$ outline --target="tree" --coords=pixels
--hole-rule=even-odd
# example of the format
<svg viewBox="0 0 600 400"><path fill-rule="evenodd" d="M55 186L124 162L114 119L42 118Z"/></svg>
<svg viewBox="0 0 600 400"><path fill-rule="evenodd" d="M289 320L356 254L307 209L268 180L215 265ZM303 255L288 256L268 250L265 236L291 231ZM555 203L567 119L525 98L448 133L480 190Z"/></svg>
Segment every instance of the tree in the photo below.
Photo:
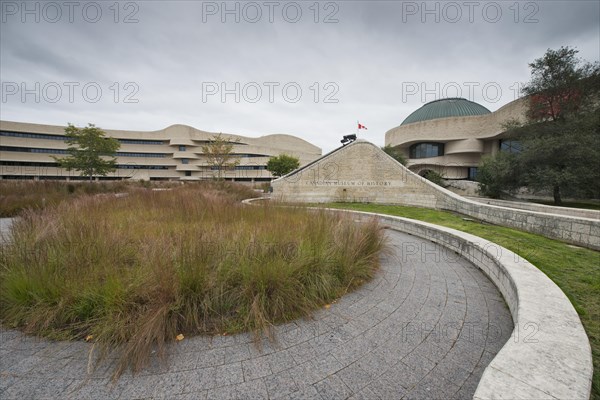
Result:
<svg viewBox="0 0 600 400"><path fill-rule="evenodd" d="M203 153L207 157L209 164L212 164L213 168L217 170L217 179L222 180L222 171L229 168L232 168L238 165L240 161L232 153L234 145L238 142L237 140L233 141L223 137L222 133L213 136L207 144L201 146Z"/></svg>
<svg viewBox="0 0 600 400"><path fill-rule="evenodd" d="M403 165L406 165L406 158L404 154L400 149L393 147L389 144L381 148L385 153L389 155L397 161Z"/></svg>
<svg viewBox="0 0 600 400"><path fill-rule="evenodd" d="M494 157L489 156L483 157L479 166L476 179L480 183L479 188L479 193L485 196L493 198L499 198L504 191L512 192L520 187L521 185L517 156L517 154L513 153L500 152Z"/></svg>
<svg viewBox="0 0 600 400"><path fill-rule="evenodd" d="M106 137L104 131L92 124L88 124L88 126L83 128L78 128L69 123L65 131L67 138L68 147L67 152L68 156L63 158L53 157L59 164L63 168L69 171L74 170L81 171L81 175L89 177L90 181L96 176L104 176L108 173L116 170L116 160L114 156L116 152L120 147L120 143L114 138Z"/></svg>
<svg viewBox="0 0 600 400"><path fill-rule="evenodd" d="M598 127L598 105L600 90L600 68L598 63L594 64L583 62L576 57L577 50L562 46L559 50L548 49L545 55L529 64L531 71L531 81L524 86L523 93L528 96L529 104L526 122L518 124L513 121L507 121L505 128L508 136L519 141L522 150L510 156L499 154L493 159L482 160L479 173L482 193L497 197L502 190L512 190L521 184L536 192L551 192L556 205L562 204L562 197L566 194L578 197L598 196L598 182L600 178L599 158L600 134Z"/></svg>
<svg viewBox="0 0 600 400"><path fill-rule="evenodd" d="M556 121L578 112L588 110L598 100L594 98L598 91L599 64L584 62L576 57L578 50L567 47L562 47L557 50L548 49L544 56L529 64L531 71L531 80L523 86L522 93L529 97L529 106L528 115L529 122Z"/></svg>
<svg viewBox="0 0 600 400"><path fill-rule="evenodd" d="M274 176L279 177L285 175L299 167L299 159L295 157L284 154L280 154L279 156L270 158L267 164L267 170L271 172Z"/></svg>
<svg viewBox="0 0 600 400"><path fill-rule="evenodd" d="M590 197L598 197L598 187L600 180L600 124L600 108L594 112L572 115L560 120L528 125L521 129L520 141L523 149L518 156L524 172L523 176L524 184L534 191L544 191L551 190L556 205L561 205L563 194L581 198Z"/></svg>

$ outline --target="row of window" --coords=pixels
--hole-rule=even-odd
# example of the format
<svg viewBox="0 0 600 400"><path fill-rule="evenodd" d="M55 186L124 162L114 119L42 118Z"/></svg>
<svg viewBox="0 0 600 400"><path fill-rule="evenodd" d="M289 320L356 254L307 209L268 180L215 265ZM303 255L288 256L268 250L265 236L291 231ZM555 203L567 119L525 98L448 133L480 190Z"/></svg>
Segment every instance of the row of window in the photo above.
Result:
<svg viewBox="0 0 600 400"><path fill-rule="evenodd" d="M167 144L163 141L159 140L151 140L131 139L117 139L120 143L125 144L131 144L152 145L160 145Z"/></svg>
<svg viewBox="0 0 600 400"><path fill-rule="evenodd" d="M237 170L266 170L266 166L264 165L250 165L248 166L235 166L234 169ZM226 170L230 168L221 168L217 166L212 166L210 169L214 171L221 169Z"/></svg>
<svg viewBox="0 0 600 400"><path fill-rule="evenodd" d="M442 156L444 155L444 143L418 143L413 145L409 149L409 157L412 159L426 158Z"/></svg>
<svg viewBox="0 0 600 400"><path fill-rule="evenodd" d="M2 175L2 180L32 180L36 179L43 180L58 180L63 181L68 179L72 181L89 180L89 177L83 176L48 176L14 175ZM128 177L100 176L102 177L95 177L94 179L103 181L107 181L122 180L128 179ZM150 180L156 180L163 179L165 178L150 178Z"/></svg>
<svg viewBox="0 0 600 400"><path fill-rule="evenodd" d="M0 166L15 166L38 167L60 167L58 163L52 162L33 162L11 161L0 161ZM117 164L117 169L133 169L156 170L165 170L170 168L166 166L148 165L126 164Z"/></svg>
<svg viewBox="0 0 600 400"><path fill-rule="evenodd" d="M52 154L68 154L67 149L58 149L36 148L22 147L4 146L0 146L0 151L21 152L39 153ZM123 157L144 157L159 158L163 158L167 157L167 153L145 153L123 152L117 152L116 155Z"/></svg>
<svg viewBox="0 0 600 400"><path fill-rule="evenodd" d="M269 155L259 154L247 154L235 153L230 154L235 157L246 158L251 158L266 157L270 157Z"/></svg>
<svg viewBox="0 0 600 400"><path fill-rule="evenodd" d="M36 139L56 140L65 141L68 139L66 135L54 135L34 133L4 131L0 131L0 136L11 137L31 138ZM169 144L164 141L160 140L125 139L124 139L116 139L122 144L130 144L153 145L158 145ZM263 157L269 157L268 155L256 154L234 154L231 155L242 158ZM179 151L183 152L187 151L186 145L179 145ZM212 143L210 141L203 140L198 142L204 144ZM244 145L246 143L235 143Z"/></svg>
<svg viewBox="0 0 600 400"><path fill-rule="evenodd" d="M159 158L163 158L167 157L167 153L144 153L124 152L117 152L116 154L117 156L126 157L144 157Z"/></svg>
<svg viewBox="0 0 600 400"><path fill-rule="evenodd" d="M409 147L409 158L414 159L444 156L444 143L417 143ZM522 146L518 140L510 139L503 139L499 140L499 149L504 152L515 153L521 152Z"/></svg>
<svg viewBox="0 0 600 400"><path fill-rule="evenodd" d="M4 146L0 146L0 151L19 152L39 153L52 154L67 154L67 150L63 149L56 149L36 148L20 147Z"/></svg>
<svg viewBox="0 0 600 400"><path fill-rule="evenodd" d="M0 131L0 136L11 137L16 137L37 139L56 140L65 141L69 138L64 135L54 135L35 133L20 132L6 131ZM125 144L131 144L154 145L162 145L166 143L161 140L151 140L129 139L117 139L120 143Z"/></svg>

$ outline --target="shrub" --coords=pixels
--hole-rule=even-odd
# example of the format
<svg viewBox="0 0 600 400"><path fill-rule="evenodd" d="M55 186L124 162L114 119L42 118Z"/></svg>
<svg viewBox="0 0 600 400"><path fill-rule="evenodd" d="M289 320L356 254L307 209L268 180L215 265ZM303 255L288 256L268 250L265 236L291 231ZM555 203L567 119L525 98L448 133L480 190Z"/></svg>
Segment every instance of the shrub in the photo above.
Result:
<svg viewBox="0 0 600 400"><path fill-rule="evenodd" d="M440 174L436 172L431 170L427 170L424 174L423 177L428 180L437 185L442 186L443 186L443 178Z"/></svg>

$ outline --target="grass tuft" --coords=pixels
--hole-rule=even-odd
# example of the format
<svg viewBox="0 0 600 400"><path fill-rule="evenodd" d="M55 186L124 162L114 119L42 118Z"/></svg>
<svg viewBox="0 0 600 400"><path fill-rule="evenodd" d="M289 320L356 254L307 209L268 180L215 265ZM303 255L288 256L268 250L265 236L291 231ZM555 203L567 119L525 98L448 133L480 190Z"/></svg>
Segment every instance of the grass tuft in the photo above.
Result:
<svg viewBox="0 0 600 400"><path fill-rule="evenodd" d="M40 210L46 207L55 206L64 201L84 195L119 193L145 188L160 187L164 188L178 186L178 182L121 181L108 182L104 181L96 182L34 181L0 180L0 217L13 217L28 209Z"/></svg>
<svg viewBox="0 0 600 400"><path fill-rule="evenodd" d="M240 205L239 200L255 194L250 189L225 183L188 184L169 191L132 191L125 197L83 195L40 210L27 209L14 223L11 243L4 246L0 263L0 317L3 325L54 339L83 339L92 337L101 357L117 356L116 378L128 368L138 371L146 365L153 350L164 356L167 343L174 341L177 335L216 334L254 331L257 339L264 335L271 336L273 325L305 316L372 278L378 267L379 252L385 247L382 229L376 221L359 224L346 217L294 208Z"/></svg>

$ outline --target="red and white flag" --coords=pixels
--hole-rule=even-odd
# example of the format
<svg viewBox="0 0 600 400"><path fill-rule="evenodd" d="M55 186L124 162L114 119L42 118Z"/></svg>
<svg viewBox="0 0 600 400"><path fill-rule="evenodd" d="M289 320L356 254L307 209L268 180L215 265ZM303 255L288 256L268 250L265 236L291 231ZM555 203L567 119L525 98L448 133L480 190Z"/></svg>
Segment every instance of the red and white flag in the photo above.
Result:
<svg viewBox="0 0 600 400"><path fill-rule="evenodd" d="M359 131L360 129L364 129L367 130L367 127L359 123L358 122L358 127Z"/></svg>

